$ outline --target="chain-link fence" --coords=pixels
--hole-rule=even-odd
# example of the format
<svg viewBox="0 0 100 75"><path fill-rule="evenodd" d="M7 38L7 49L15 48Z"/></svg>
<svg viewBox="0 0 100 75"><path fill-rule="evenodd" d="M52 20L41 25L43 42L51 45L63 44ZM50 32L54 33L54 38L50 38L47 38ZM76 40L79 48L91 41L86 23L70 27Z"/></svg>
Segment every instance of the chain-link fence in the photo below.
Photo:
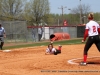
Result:
<svg viewBox="0 0 100 75"><path fill-rule="evenodd" d="M37 33L38 35L38 30L37 32L38 28L43 28L44 30L43 29L42 39L48 40L51 34L58 33L68 33L69 34L71 39L76 38L80 38L84 36L84 32L85 26L65 26L67 27L63 26L48 26L44 27L40 26L41 27L31 27L27 29L31 31L29 32L35 33L30 35L34 36L33 39L34 40L36 40L38 37Z"/></svg>
<svg viewBox="0 0 100 75"><path fill-rule="evenodd" d="M31 42L29 41L33 42L36 42L40 40L40 39L43 40L49 40L50 35L56 33L68 33L69 34L71 39L74 38L78 38L83 37L84 33L85 26L49 26L43 27L45 26L39 26L27 27L26 22L27 21L4 21L3 20L2 25L5 29L7 37L5 40L5 42Z"/></svg>
<svg viewBox="0 0 100 75"><path fill-rule="evenodd" d="M27 40L28 35L27 37L28 30L27 32L27 26L25 21L4 21L3 20L2 25L5 29L7 38L6 37L5 42L26 42Z"/></svg>

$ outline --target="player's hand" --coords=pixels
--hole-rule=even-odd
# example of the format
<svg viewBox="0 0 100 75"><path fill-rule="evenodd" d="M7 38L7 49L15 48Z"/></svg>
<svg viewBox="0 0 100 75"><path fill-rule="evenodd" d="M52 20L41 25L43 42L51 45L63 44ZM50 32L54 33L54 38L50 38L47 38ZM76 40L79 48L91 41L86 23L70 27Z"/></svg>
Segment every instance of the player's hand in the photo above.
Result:
<svg viewBox="0 0 100 75"><path fill-rule="evenodd" d="M86 41L82 40L82 44L83 43Z"/></svg>
<svg viewBox="0 0 100 75"><path fill-rule="evenodd" d="M45 53L45 55L53 55L50 53Z"/></svg>
<svg viewBox="0 0 100 75"><path fill-rule="evenodd" d="M6 35L4 35L4 38L6 38Z"/></svg>

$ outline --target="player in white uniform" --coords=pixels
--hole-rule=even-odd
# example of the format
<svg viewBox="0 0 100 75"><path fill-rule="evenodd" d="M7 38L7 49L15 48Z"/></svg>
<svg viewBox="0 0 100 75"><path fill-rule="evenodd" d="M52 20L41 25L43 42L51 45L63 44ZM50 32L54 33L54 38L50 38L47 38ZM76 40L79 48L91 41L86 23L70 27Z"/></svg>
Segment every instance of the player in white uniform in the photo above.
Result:
<svg viewBox="0 0 100 75"><path fill-rule="evenodd" d="M46 55L51 54L57 55L57 54L61 53L61 47L63 47L59 45L57 50L55 47L54 49L53 44L49 44L47 49L46 50L46 54L45 52Z"/></svg>
<svg viewBox="0 0 100 75"><path fill-rule="evenodd" d="M0 47L2 51L2 48L4 44L4 37L6 37L5 30L1 25L0 23L0 39L1 43Z"/></svg>
<svg viewBox="0 0 100 75"><path fill-rule="evenodd" d="M94 43L99 51L100 53L100 40L99 36L100 32L100 27L98 23L94 21L93 20L93 15L91 12L88 16L88 19L89 21L86 25L84 37L85 38L81 41L84 42L88 36L88 39L85 45L84 50L84 57L83 62L80 63L80 65L87 65L86 60L87 62L87 57L89 48L91 47L93 43Z"/></svg>

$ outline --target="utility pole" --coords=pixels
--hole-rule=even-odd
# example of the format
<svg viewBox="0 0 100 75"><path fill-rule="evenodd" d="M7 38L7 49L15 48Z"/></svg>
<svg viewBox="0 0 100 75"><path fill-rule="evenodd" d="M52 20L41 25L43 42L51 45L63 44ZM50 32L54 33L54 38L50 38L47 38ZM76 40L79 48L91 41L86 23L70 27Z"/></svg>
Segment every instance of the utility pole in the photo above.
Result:
<svg viewBox="0 0 100 75"><path fill-rule="evenodd" d="M0 2L0 14L1 16L2 8L2 2Z"/></svg>
<svg viewBox="0 0 100 75"><path fill-rule="evenodd" d="M82 24L82 9L81 0L80 1L80 24Z"/></svg>
<svg viewBox="0 0 100 75"><path fill-rule="evenodd" d="M66 7L61 6L61 7L57 9L61 9L62 13L62 25L64 20L64 18L63 20L64 8L68 8Z"/></svg>

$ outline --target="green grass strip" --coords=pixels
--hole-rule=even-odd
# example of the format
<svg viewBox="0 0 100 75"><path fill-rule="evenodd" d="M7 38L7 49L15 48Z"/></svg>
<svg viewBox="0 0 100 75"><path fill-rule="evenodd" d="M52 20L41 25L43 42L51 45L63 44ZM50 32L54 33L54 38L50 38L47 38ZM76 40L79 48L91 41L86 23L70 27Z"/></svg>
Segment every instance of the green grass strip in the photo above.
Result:
<svg viewBox="0 0 100 75"><path fill-rule="evenodd" d="M40 43L27 44L19 45L9 46L5 46L4 49L8 49L21 48L28 47L41 46L46 46L51 42L38 42ZM77 44L81 44L81 40L83 39L76 39L72 40L66 40L60 41L56 41L52 44L56 45L60 45L58 44L62 45L66 45Z"/></svg>

